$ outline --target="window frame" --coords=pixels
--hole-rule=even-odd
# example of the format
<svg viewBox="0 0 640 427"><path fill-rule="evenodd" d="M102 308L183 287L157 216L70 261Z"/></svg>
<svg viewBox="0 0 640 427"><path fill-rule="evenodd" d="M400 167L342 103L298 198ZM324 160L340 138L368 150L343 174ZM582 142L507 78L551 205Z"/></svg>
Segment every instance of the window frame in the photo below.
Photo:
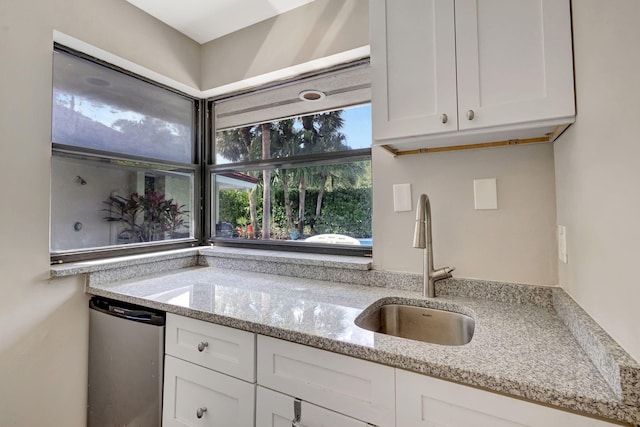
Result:
<svg viewBox="0 0 640 427"><path fill-rule="evenodd" d="M202 200L203 190L203 141L201 127L205 123L204 116L205 112L204 100L192 96L92 56L60 44L54 43L52 52L60 52L80 58L173 93L186 99L193 104L192 141L193 157L194 163L173 162L168 160L156 159L139 156L68 145L51 141L51 155L91 161L131 161L152 167L163 167L170 166L193 172L193 211L192 215L193 225L193 237L140 243L72 250L67 250L54 252L50 249L50 264L60 264L69 262L93 260L114 257L149 253L161 251L194 247L202 244L203 206Z"/></svg>
<svg viewBox="0 0 640 427"><path fill-rule="evenodd" d="M366 58L326 69L309 73L287 80L269 84L250 90L207 99L207 125L205 178L207 191L205 201L208 215L206 219L205 230L207 241L216 246L221 246L242 248L327 254L372 257L373 246L365 246L311 243L283 240L236 239L232 238L216 237L213 232L213 217L216 210L213 194L214 188L213 175L226 172L240 172L261 169L294 168L307 167L361 161L372 161L372 147L334 152L318 153L288 157L242 161L233 163L215 164L215 103L239 96L269 91L295 84L330 73L369 65L369 58ZM365 103L345 105L337 109L354 107ZM299 114L303 116L316 113Z"/></svg>
<svg viewBox="0 0 640 427"><path fill-rule="evenodd" d="M159 241L53 252L50 247L50 264L61 264L70 262L94 260L210 245L285 251L358 256L372 256L372 247L328 244L294 243L287 241L237 240L214 237L212 232L215 209L213 198L213 174L228 171L243 171L261 168L298 167L307 167L372 159L372 147L338 152L309 154L290 158L281 158L215 165L215 136L213 108L215 102L245 94L258 92L293 84L329 73L359 66L368 66L369 58L359 60L304 74L282 81L274 82L255 88L224 95L216 98L200 99L85 53L54 42L52 52L56 51L72 55L181 96L193 103L193 163L183 163L81 147L51 141L51 155L95 161L131 161L154 167L172 166L181 169L193 171L193 237ZM345 108L354 106L345 104Z"/></svg>

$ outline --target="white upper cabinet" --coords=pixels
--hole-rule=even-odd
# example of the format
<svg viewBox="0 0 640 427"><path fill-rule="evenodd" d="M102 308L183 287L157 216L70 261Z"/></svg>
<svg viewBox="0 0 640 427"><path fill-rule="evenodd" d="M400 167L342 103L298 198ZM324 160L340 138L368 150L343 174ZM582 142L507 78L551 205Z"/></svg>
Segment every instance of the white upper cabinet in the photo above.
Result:
<svg viewBox="0 0 640 427"><path fill-rule="evenodd" d="M435 0L395 1L371 0L370 5L372 108L374 139L385 139L457 131L456 75L454 5L453 0Z"/></svg>
<svg viewBox="0 0 640 427"><path fill-rule="evenodd" d="M571 35L570 0L412 0L394 1L370 0L373 129L375 144L404 144L402 148L436 147L540 137L574 121L575 111Z"/></svg>

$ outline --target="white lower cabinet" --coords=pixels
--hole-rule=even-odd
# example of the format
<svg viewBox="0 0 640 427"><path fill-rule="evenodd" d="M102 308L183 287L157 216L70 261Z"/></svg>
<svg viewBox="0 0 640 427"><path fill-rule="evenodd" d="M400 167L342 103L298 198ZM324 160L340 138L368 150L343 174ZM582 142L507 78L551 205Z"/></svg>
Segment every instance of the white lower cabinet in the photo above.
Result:
<svg viewBox="0 0 640 427"><path fill-rule="evenodd" d="M254 427L255 421L255 334L195 319L175 315L167 313L163 407L163 427Z"/></svg>
<svg viewBox="0 0 640 427"><path fill-rule="evenodd" d="M248 332L195 319L167 313L165 353L180 359L250 382L255 382L255 334Z"/></svg>
<svg viewBox="0 0 640 427"><path fill-rule="evenodd" d="M355 419L317 406L304 401L300 401L290 396L259 386L258 385L257 390L256 417L256 427L291 427L296 416L295 405L297 404L299 408L299 417L296 421L298 427L366 427L370 424Z"/></svg>
<svg viewBox="0 0 640 427"><path fill-rule="evenodd" d="M163 427L250 427L254 426L255 404L255 385L202 367L167 355L165 361L163 420Z"/></svg>
<svg viewBox="0 0 640 427"><path fill-rule="evenodd" d="M169 335L165 359L163 414L163 427L367 427L603 427L617 425L529 402L315 348L274 338L249 333L178 316L168 316L167 330ZM300 418L294 422L296 416L295 405L300 408Z"/></svg>
<svg viewBox="0 0 640 427"><path fill-rule="evenodd" d="M258 336L257 366L258 384L330 410L379 427L391 427L395 425L395 372L394 368L338 354L268 337Z"/></svg>
<svg viewBox="0 0 640 427"><path fill-rule="evenodd" d="M523 427L596 427L615 426L613 424L488 392L397 369L396 376L396 418L398 427Z"/></svg>

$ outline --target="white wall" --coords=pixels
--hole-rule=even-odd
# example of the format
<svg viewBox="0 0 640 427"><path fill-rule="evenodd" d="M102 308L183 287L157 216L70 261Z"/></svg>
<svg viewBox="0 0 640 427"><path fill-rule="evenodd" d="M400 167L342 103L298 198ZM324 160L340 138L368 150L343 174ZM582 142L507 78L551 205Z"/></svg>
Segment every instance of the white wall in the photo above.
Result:
<svg viewBox="0 0 640 427"><path fill-rule="evenodd" d="M640 51L637 44L640 39L640 2L633 0L604 1L600 0L573 0L574 42L577 106L577 121L555 144L558 223L567 226L568 250L568 263L559 265L560 283L594 319L636 359L640 361L640 275L637 268L640 255Z"/></svg>
<svg viewBox="0 0 640 427"><path fill-rule="evenodd" d="M199 46L121 0L2 0L0 5L0 171L2 190L0 233L2 244L0 251L0 323L2 330L0 334L0 426L86 426L87 338L88 311L81 278L49 281L49 222L51 82L53 29L59 30L193 87L199 82Z"/></svg>
<svg viewBox="0 0 640 427"><path fill-rule="evenodd" d="M437 267L456 266L455 276L460 277L545 285L557 285L555 238L555 207L553 146L549 143L424 154L395 158L382 148L373 148L374 199L374 264L377 269L422 273L422 251L412 247L416 200L421 193L426 193L430 198L433 221L434 261ZM474 210L473 179L497 178L498 210ZM411 183L413 198L413 212L393 212L392 185Z"/></svg>
<svg viewBox="0 0 640 427"><path fill-rule="evenodd" d="M104 217L109 213L101 211L108 207L103 202L113 192L124 197L135 191L144 193L144 186L143 177L140 188L136 188L136 173L89 163L79 160L56 157L52 158L51 188L56 197L51 200L51 235L52 251L60 251L105 246L117 244L117 233L121 228L118 223L104 221ZM82 229L78 231L74 230L74 225L77 221L82 223ZM83 185L77 181L77 176L81 176L87 184Z"/></svg>
<svg viewBox="0 0 640 427"><path fill-rule="evenodd" d="M202 89L205 91L231 84L240 80L245 80L276 72L282 69L316 61L320 64L323 58L339 55L346 51L369 46L368 21L368 1L360 0L316 0L308 4L273 18L207 43L202 47ZM287 75L279 73L277 78L282 78Z"/></svg>
<svg viewBox="0 0 640 427"><path fill-rule="evenodd" d="M7 0L0 2L0 136L0 179L3 183L0 262L2 294L0 301L0 379L0 426L84 426L86 405L87 310L80 277L49 282L49 228L51 60L52 34L54 28L195 89L206 89L357 47L368 37L364 0L343 2L352 12L339 9L339 1L316 0L322 18L314 22L327 27L326 38L296 36L300 50L294 55L266 55L282 42L295 37L260 26L250 30L266 37L237 33L219 44L203 46L200 68L200 47L122 0ZM578 120L555 145L558 222L569 227L569 264L560 266L560 282L636 359L640 359L637 306L640 296L635 266L640 238L638 188L638 106L640 57L636 46L640 33L635 21L640 14L640 5L634 0L618 0L614 7L601 0L574 1ZM420 272L420 251L411 248L413 213L392 213L391 184L412 182L414 196L426 191L433 199L435 263L457 266L456 276L546 284L555 284L553 145L544 144L396 158L374 149L374 228L376 243L374 262L381 269ZM497 177L500 210L493 212L473 211L473 178ZM249 49L235 64L229 48L236 43Z"/></svg>

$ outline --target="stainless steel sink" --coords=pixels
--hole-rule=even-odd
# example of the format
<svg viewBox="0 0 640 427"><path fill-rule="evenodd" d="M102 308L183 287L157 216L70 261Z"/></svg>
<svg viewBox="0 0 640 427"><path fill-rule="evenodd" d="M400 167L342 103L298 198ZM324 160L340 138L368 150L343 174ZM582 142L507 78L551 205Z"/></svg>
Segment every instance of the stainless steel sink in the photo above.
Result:
<svg viewBox="0 0 640 427"><path fill-rule="evenodd" d="M469 316L454 312L430 308L399 304L384 304L370 312L364 311L355 321L356 325L364 329L384 334L431 343L454 346L468 344L473 337L475 326L475 320Z"/></svg>

